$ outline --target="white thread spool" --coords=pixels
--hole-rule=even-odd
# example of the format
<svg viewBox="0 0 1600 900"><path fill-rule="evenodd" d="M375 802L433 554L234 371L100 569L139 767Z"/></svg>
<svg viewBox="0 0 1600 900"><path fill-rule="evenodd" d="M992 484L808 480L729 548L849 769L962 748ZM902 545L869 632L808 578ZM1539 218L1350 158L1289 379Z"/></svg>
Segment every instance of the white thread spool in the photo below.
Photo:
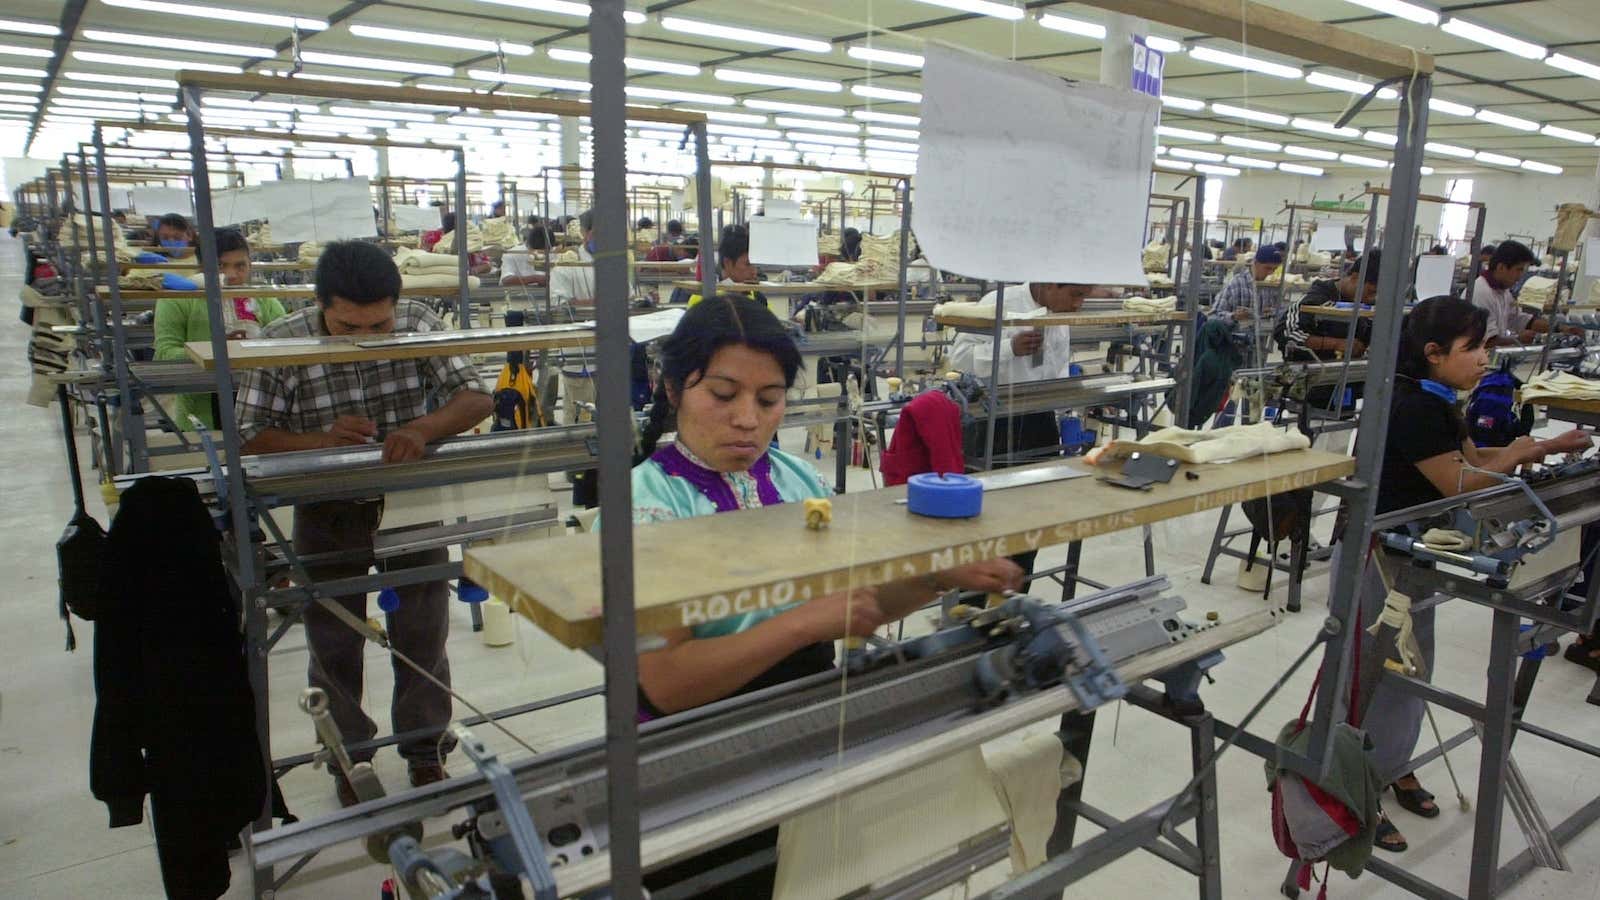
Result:
<svg viewBox="0 0 1600 900"><path fill-rule="evenodd" d="M510 646L514 641L514 629L511 610L502 600L491 598L481 604L483 625L482 636L484 644L491 647Z"/></svg>

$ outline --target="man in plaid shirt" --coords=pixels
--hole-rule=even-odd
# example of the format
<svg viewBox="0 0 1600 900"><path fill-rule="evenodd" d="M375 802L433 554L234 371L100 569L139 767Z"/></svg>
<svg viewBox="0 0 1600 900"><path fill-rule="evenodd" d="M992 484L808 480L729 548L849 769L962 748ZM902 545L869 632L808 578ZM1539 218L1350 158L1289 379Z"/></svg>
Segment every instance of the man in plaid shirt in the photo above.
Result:
<svg viewBox="0 0 1600 900"><path fill-rule="evenodd" d="M492 413L491 397L466 356L436 357L245 370L239 379L235 401L244 454L256 454L380 443L385 464L420 460L428 443L472 429ZM444 330L442 319L420 302L399 298L402 278L389 255L373 244L351 241L328 245L316 270L317 305L276 320L262 330L265 338L387 334ZM327 692L332 713L347 743L364 742L376 736L377 725L361 710L364 638L314 602L303 613L310 659L308 683ZM294 541L298 554L354 551L368 558L309 566L317 582L366 575L383 508L383 498L306 503L295 508ZM454 745L444 733L453 713L449 694L403 664L394 665L393 731L419 733L398 743L414 787L444 779L443 758ZM451 678L445 648L449 622L448 587L443 580L395 588L401 602L389 633L395 647L448 686ZM383 569L404 569L448 563L448 551L440 547L381 561ZM366 620L366 595L335 598L359 619ZM340 803L351 806L357 798L342 774L335 774ZM350 753L355 761L370 760L374 751Z"/></svg>

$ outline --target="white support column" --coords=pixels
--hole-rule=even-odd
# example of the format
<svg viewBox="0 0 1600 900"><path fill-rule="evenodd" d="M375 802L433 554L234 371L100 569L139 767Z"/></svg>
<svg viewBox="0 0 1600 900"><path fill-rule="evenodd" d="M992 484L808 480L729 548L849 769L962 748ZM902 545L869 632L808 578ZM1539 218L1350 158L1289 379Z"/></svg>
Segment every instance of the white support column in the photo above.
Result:
<svg viewBox="0 0 1600 900"><path fill-rule="evenodd" d="M1120 13L1107 12L1105 19L1107 33L1100 56L1100 83L1123 88L1131 88L1134 38L1148 36L1148 21Z"/></svg>
<svg viewBox="0 0 1600 900"><path fill-rule="evenodd" d="M577 117L562 117L561 122L560 165L565 169L570 167L573 171L563 171L560 178L562 189L564 214L573 215L581 214L585 207L578 200L581 182L580 175L577 170L581 165L582 135Z"/></svg>

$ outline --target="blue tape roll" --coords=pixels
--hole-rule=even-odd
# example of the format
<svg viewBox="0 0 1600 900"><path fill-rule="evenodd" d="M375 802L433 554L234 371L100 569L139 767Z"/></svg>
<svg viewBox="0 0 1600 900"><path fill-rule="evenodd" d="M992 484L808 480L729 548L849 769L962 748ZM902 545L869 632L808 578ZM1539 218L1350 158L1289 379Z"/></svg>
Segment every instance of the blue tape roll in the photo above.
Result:
<svg viewBox="0 0 1600 900"><path fill-rule="evenodd" d="M923 516L943 518L968 518L977 516L981 511L983 490L981 482L966 475L925 473L911 476L908 482L907 505L911 512Z"/></svg>
<svg viewBox="0 0 1600 900"><path fill-rule="evenodd" d="M377 605L384 613L393 613L397 611L401 605L398 593L392 588L384 588L379 593L377 599Z"/></svg>
<svg viewBox="0 0 1600 900"><path fill-rule="evenodd" d="M487 589L463 576L458 581L457 594L459 601L467 603L481 603L489 598L489 593Z"/></svg>

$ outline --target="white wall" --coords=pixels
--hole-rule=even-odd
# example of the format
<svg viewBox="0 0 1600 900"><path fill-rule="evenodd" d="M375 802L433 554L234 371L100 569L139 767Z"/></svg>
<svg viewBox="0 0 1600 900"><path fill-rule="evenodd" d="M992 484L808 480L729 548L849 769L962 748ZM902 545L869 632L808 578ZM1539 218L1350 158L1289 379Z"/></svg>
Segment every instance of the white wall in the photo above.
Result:
<svg viewBox="0 0 1600 900"><path fill-rule="evenodd" d="M9 203L11 193L19 186L43 175L52 165L49 161L36 159L7 157L0 159L0 187L3 187L5 197Z"/></svg>

